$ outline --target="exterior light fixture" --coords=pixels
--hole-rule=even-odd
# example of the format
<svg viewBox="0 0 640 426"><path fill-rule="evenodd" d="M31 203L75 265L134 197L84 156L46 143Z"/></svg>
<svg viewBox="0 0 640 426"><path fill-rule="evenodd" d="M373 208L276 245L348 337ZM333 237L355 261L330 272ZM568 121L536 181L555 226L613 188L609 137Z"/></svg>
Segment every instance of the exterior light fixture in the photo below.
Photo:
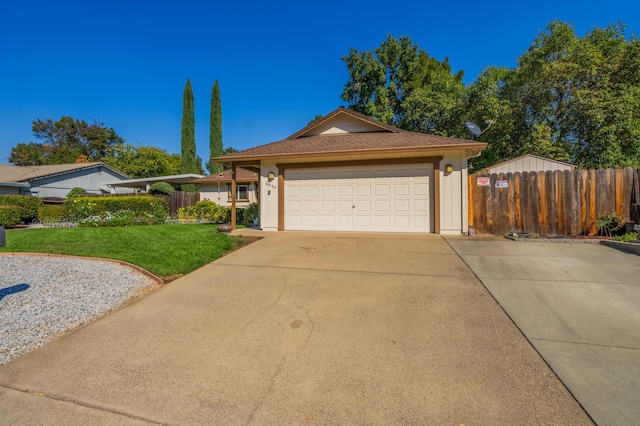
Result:
<svg viewBox="0 0 640 426"><path fill-rule="evenodd" d="M273 172L269 172L268 176L268 180L271 181L275 178L275 176Z"/></svg>
<svg viewBox="0 0 640 426"><path fill-rule="evenodd" d="M447 164L445 167L445 173L450 174L448 173L452 173L453 169L453 166L451 164Z"/></svg>

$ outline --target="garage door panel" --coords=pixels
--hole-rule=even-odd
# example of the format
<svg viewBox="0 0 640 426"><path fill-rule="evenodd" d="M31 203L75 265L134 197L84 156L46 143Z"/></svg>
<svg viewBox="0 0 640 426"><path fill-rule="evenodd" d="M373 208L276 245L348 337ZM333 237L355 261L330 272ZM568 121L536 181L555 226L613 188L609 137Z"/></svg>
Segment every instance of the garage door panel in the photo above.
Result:
<svg viewBox="0 0 640 426"><path fill-rule="evenodd" d="M338 218L338 223L339 227L343 229L346 228L348 229L353 227L353 216L349 215L339 215Z"/></svg>
<svg viewBox="0 0 640 426"><path fill-rule="evenodd" d="M365 228L367 229L371 228L371 217L369 216L365 216L360 215L356 216L356 227L361 228Z"/></svg>
<svg viewBox="0 0 640 426"><path fill-rule="evenodd" d="M298 230L337 230L421 232L430 232L433 227L432 209L434 204L431 198L433 169L432 165L416 165L366 167L365 166L309 169L294 169L285 171L285 229Z"/></svg>
<svg viewBox="0 0 640 426"><path fill-rule="evenodd" d="M419 197L423 196L427 196L428 198L429 190L429 186L428 182L424 182L426 183L414 183L413 186L413 195Z"/></svg>
<svg viewBox="0 0 640 426"><path fill-rule="evenodd" d="M384 184L374 183L375 190L374 193L376 197L387 197L389 196L391 191L390 188L390 184Z"/></svg>
<svg viewBox="0 0 640 426"><path fill-rule="evenodd" d="M410 201L407 199L403 200L393 200L393 205L394 213L396 214L408 212L410 211Z"/></svg>
<svg viewBox="0 0 640 426"><path fill-rule="evenodd" d="M335 195L335 186L332 184L323 184L322 186L321 193L323 197L334 197Z"/></svg>
<svg viewBox="0 0 640 426"><path fill-rule="evenodd" d="M353 204L351 200L340 200L338 203L338 211L341 212L350 212L353 208Z"/></svg>
<svg viewBox="0 0 640 426"><path fill-rule="evenodd" d="M389 213L390 211L390 201L388 200L375 200L375 212L378 213Z"/></svg>
<svg viewBox="0 0 640 426"><path fill-rule="evenodd" d="M356 187L356 196L359 197L370 197L372 192L371 184L365 184L367 185L359 184Z"/></svg>
<svg viewBox="0 0 640 426"><path fill-rule="evenodd" d="M322 214L323 213L333 213L336 209L336 205L335 201L331 200L322 200L321 207Z"/></svg>
<svg viewBox="0 0 640 426"><path fill-rule="evenodd" d="M353 186L351 185L339 185L338 190L338 195L341 197L349 197L353 196Z"/></svg>
<svg viewBox="0 0 640 426"><path fill-rule="evenodd" d="M393 195L396 197L401 196L405 196L405 197L409 196L409 184L407 183L401 183L399 184L394 184L393 187Z"/></svg>
<svg viewBox="0 0 640 426"><path fill-rule="evenodd" d="M291 186L287 188L288 194L289 198L301 198L302 194L302 187L295 185L289 185Z"/></svg>
<svg viewBox="0 0 640 426"><path fill-rule="evenodd" d="M357 200L355 203L356 208L358 214L367 212L371 212L371 204L372 204L370 200Z"/></svg>
<svg viewBox="0 0 640 426"><path fill-rule="evenodd" d="M428 199L426 200L413 200L413 211L417 213L425 213L425 214L429 212L429 201Z"/></svg>

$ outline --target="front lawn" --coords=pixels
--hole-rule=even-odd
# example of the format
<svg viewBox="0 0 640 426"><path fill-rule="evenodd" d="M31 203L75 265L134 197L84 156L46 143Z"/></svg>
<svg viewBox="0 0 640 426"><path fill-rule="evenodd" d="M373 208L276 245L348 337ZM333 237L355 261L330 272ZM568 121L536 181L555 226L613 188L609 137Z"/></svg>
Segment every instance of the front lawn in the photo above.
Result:
<svg viewBox="0 0 640 426"><path fill-rule="evenodd" d="M56 229L32 229L10 230L6 231L6 247L0 247L0 252L30 252L49 253L106 258L122 260L139 266L159 276L168 276L188 273L224 255L243 241L227 234L219 233L214 225L197 224L193 225L168 225Z"/></svg>

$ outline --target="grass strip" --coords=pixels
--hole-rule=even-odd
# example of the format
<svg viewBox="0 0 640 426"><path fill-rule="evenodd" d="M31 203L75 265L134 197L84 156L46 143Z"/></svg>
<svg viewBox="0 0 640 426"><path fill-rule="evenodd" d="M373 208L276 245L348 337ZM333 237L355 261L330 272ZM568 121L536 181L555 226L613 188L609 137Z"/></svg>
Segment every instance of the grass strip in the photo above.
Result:
<svg viewBox="0 0 640 426"><path fill-rule="evenodd" d="M0 247L0 252L35 252L117 259L137 265L159 276L167 276L177 274L186 274L219 258L243 240L217 231L216 226L208 224L195 224L193 225L166 225L144 226L52 229L30 229L8 230L6 234L6 247Z"/></svg>

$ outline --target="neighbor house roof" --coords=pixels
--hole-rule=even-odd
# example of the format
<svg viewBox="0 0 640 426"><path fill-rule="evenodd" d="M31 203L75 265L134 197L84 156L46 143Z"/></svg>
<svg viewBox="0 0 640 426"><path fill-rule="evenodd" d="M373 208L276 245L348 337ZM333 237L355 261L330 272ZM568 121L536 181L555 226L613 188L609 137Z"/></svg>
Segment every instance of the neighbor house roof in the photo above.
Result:
<svg viewBox="0 0 640 426"><path fill-rule="evenodd" d="M460 139L450 138L402 130L346 108L340 107L324 117L313 122L301 130L283 140L214 158L213 161L225 163L269 157L304 156L308 155L377 152L431 148L456 149L484 149L486 143ZM361 132L322 134L313 134L312 130L317 127L340 114L347 115L368 123L378 130L370 130Z"/></svg>
<svg viewBox="0 0 640 426"><path fill-rule="evenodd" d="M127 179L129 177L121 172L101 162L94 162L90 163L83 163L65 164L49 165L27 166L0 165L0 182L26 182L47 177L64 174L76 171L100 167L105 167L122 176Z"/></svg>
<svg viewBox="0 0 640 426"><path fill-rule="evenodd" d="M145 188L157 182L165 182L171 184L185 184L192 183L193 180L205 176L198 174L183 174L179 175L163 176L157 177L145 178L131 179L104 183L106 185L116 187L139 188Z"/></svg>
<svg viewBox="0 0 640 426"><path fill-rule="evenodd" d="M232 170L228 169L220 173L214 174L198 179L192 181L191 183L197 184L201 184L221 182L232 182ZM241 182L256 182L259 180L257 172L251 171L238 167L236 172L237 174L236 181Z"/></svg>
<svg viewBox="0 0 640 426"><path fill-rule="evenodd" d="M572 170L577 168L576 165L542 156L533 154L526 154L489 166L475 173L486 173L492 170L502 168L517 163L522 165L523 170L513 170L516 171L537 171L554 170L558 167L561 167ZM543 164L543 167L532 167L539 164Z"/></svg>

